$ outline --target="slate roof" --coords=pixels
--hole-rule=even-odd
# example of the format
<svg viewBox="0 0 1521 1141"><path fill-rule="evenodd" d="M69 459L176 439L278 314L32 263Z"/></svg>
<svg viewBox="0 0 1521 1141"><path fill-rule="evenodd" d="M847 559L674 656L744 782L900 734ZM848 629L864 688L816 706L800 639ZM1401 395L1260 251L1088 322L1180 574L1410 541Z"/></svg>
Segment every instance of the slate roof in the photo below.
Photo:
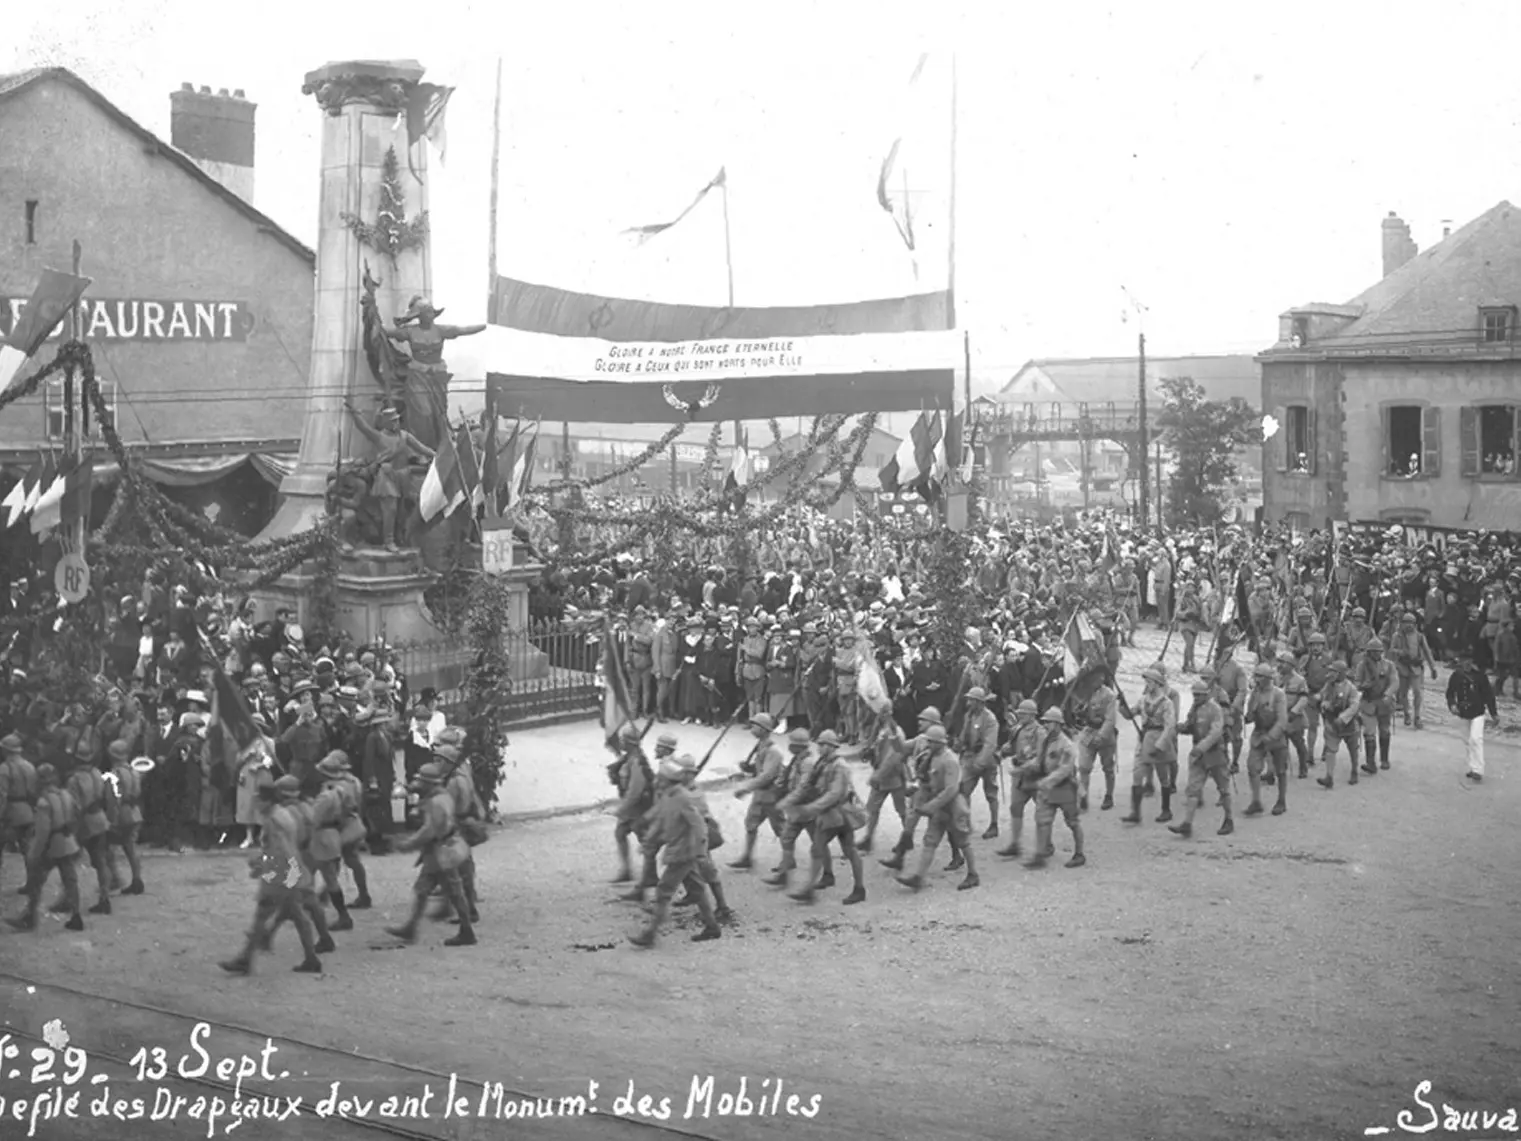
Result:
<svg viewBox="0 0 1521 1141"><path fill-rule="evenodd" d="M1109 358L1059 358L1035 359L1026 363L995 398L1000 403L1050 402L1102 404L1110 402L1125 408L1137 402L1139 357L1113 357ZM1160 380L1187 376L1200 383L1210 400L1223 401L1239 396L1255 407L1261 398L1261 372L1253 355L1200 355L1165 358L1147 358L1147 399L1161 402ZM1033 380L1055 390L1030 397L1015 389L1016 384Z"/></svg>
<svg viewBox="0 0 1521 1141"><path fill-rule="evenodd" d="M159 138L132 118L75 73L63 67L46 67L0 75L0 102L13 97L28 88L47 81L57 81L73 87L119 125L155 149L156 153L177 165L202 186L231 204L263 230L315 266L315 252L253 205L208 174L188 155Z"/></svg>

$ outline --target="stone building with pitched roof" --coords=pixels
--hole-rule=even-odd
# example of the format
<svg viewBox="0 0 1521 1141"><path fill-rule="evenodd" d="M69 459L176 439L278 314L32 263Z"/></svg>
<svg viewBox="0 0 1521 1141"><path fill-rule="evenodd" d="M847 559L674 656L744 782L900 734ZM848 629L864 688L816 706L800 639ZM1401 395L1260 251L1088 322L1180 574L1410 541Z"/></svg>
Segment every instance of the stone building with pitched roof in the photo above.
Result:
<svg viewBox="0 0 1521 1141"><path fill-rule="evenodd" d="M1426 250L1418 252L1405 223L1392 214L1383 221L1384 277L1346 304L1310 304L1282 313L1277 342L1257 357L1262 369L1262 404L1282 427L1264 446L1264 508L1268 521L1284 520L1300 528L1323 528L1332 520L1511 531L1521 526L1521 440L1521 339L1516 335L1521 294L1521 211L1505 200Z"/></svg>

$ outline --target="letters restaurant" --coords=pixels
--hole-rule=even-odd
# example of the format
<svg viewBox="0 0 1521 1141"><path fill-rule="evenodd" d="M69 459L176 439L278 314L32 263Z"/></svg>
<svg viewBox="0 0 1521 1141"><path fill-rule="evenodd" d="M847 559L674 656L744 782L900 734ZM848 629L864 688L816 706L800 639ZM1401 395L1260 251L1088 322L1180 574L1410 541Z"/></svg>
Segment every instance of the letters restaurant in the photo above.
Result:
<svg viewBox="0 0 1521 1141"><path fill-rule="evenodd" d="M303 419L313 317L314 252L253 207L254 104L236 93L185 86L170 96L171 143L153 134L69 70L50 68L0 76L0 334L9 334L45 268L70 272L78 242L81 275L92 280L77 310L78 333L88 342L115 430L149 477L186 506L247 534L255 534L273 515L280 481L294 463ZM66 425L61 379L0 413L0 495L44 457L61 452ZM83 446L96 449L94 525L101 523L119 476L92 414ZM50 361L69 332L68 321L16 379Z"/></svg>

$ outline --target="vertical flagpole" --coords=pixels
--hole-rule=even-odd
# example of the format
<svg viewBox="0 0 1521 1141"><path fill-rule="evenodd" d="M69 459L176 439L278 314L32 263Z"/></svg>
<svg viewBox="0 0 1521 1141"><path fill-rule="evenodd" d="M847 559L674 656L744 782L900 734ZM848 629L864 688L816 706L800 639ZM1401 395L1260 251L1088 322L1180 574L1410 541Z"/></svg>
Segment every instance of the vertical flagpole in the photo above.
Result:
<svg viewBox="0 0 1521 1141"><path fill-rule="evenodd" d="M734 308L735 300L731 236L727 174L725 169L722 190L723 220L727 285L727 305L730 310ZM741 447L741 424L736 419L733 423L733 440L736 451Z"/></svg>
<svg viewBox="0 0 1521 1141"><path fill-rule="evenodd" d="M956 55L954 50L951 54L951 87L950 110L947 240L947 327L954 330L957 326L955 299L956 221L957 115L958 90ZM950 526L949 494L942 496L942 524ZM954 415L954 397L948 415ZM951 458L947 452L947 462Z"/></svg>
<svg viewBox="0 0 1521 1141"><path fill-rule="evenodd" d="M88 423L89 396L85 386L85 379L82 374L79 378L81 413L78 432L74 431L72 407L68 412L69 420L69 435L65 444L77 467L83 446L81 438ZM86 522L90 507L88 498L79 516L71 525L71 533L65 537L66 551L83 555ZM81 340L83 332L78 300L70 310L70 335L73 340ZM79 240L74 240L72 246L72 267L75 278L81 276L82 248ZM128 474L124 471L119 474L119 478L125 480Z"/></svg>
<svg viewBox="0 0 1521 1141"><path fill-rule="evenodd" d="M494 293L497 275L498 214L502 92L502 59L500 55L497 61L493 123L493 139L488 228L488 315L491 298Z"/></svg>

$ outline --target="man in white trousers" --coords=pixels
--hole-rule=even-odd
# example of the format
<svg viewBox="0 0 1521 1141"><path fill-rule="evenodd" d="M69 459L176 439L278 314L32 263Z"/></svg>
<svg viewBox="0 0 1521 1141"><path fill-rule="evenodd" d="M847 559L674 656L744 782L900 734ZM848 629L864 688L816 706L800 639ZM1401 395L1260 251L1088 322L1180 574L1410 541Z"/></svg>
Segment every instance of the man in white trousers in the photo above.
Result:
<svg viewBox="0 0 1521 1141"><path fill-rule="evenodd" d="M1476 667L1471 652L1463 651L1458 654L1458 664L1450 679L1446 695L1448 708L1455 716L1468 722L1466 745L1468 771L1465 777L1473 783L1481 783L1484 771L1484 752L1483 748L1484 724L1486 712L1498 727L1498 716L1493 692L1489 681L1484 672Z"/></svg>

